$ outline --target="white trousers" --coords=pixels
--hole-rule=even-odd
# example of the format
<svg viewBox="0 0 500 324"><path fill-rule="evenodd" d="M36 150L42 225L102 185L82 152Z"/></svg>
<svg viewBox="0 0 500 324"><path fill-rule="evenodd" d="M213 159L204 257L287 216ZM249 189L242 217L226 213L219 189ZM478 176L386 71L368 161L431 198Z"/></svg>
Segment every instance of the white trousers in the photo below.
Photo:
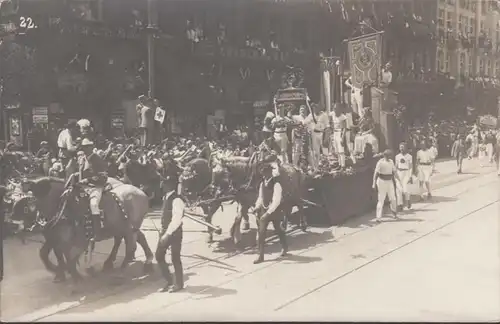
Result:
<svg viewBox="0 0 500 324"><path fill-rule="evenodd" d="M280 148L281 152L280 153L280 158L281 162L286 163L288 163L288 137L286 133L286 132L282 133L274 133L274 137L275 141Z"/></svg>
<svg viewBox="0 0 500 324"><path fill-rule="evenodd" d="M396 198L396 194L393 180L383 180L379 178L377 179L378 201L376 211L376 216L379 220L382 216L385 199L388 198L390 202L392 212L396 212L397 208Z"/></svg>
<svg viewBox="0 0 500 324"><path fill-rule="evenodd" d="M399 176L400 181L397 182L397 201L399 205L403 205L405 201L408 202L410 198L409 185L412 175L412 170L397 170L398 178Z"/></svg>
<svg viewBox="0 0 500 324"><path fill-rule="evenodd" d="M489 162L492 163L494 158L494 148L493 144L489 143L486 147L488 159Z"/></svg>
<svg viewBox="0 0 500 324"><path fill-rule="evenodd" d="M313 166L314 170L318 169L320 160L321 150L323 139L323 132L312 132L311 135L312 146L311 149L311 155L312 159L311 164Z"/></svg>
<svg viewBox="0 0 500 324"><path fill-rule="evenodd" d="M90 204L90 210L92 215L100 215L100 203L103 191L103 188L97 187L90 187L86 189L86 190L89 196Z"/></svg>
<svg viewBox="0 0 500 324"><path fill-rule="evenodd" d="M353 112L357 113L360 117L363 117L363 99L362 92L360 89L356 89L352 91L351 92L351 103Z"/></svg>

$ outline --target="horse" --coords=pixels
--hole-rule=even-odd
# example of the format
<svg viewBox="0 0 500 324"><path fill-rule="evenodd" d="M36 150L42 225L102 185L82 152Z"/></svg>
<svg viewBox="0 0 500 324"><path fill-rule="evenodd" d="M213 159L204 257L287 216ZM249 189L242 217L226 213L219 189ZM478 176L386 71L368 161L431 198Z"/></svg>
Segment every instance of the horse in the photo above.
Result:
<svg viewBox="0 0 500 324"><path fill-rule="evenodd" d="M76 268L80 256L88 247L87 215L89 208L89 198L82 186L77 184L67 185L72 182L71 178L65 183L62 179L50 177L43 177L38 179L27 181L27 185L35 198L35 203L39 212L36 219L26 219L27 224L35 222L41 223L39 218L42 214L46 219L46 224L42 224L45 241L40 250L40 257L47 270L56 274L54 282L64 281L66 269L76 283L81 277ZM153 254L144 235L140 230L143 220L149 209L147 196L139 189L131 185L125 184L113 178L109 178L101 200L101 206L104 212L104 228L97 235L98 242L114 237L114 245L109 257L104 264L103 270L112 269L122 239L125 239L126 247L126 254L121 266L123 268L133 261L137 241L144 250L146 257L144 268L146 272L151 271L152 267ZM58 262L57 266L52 263L48 257L51 250L55 253Z"/></svg>
<svg viewBox="0 0 500 324"><path fill-rule="evenodd" d="M181 175L180 192L190 200L196 199L209 201L201 206L206 216L206 222L211 223L213 215L221 207L223 198L213 200L214 196L220 197L222 193L227 193L234 197L233 200L239 204L238 213L230 230L232 240L237 246L241 241L241 221L244 220L243 230L249 230L249 209L256 201L258 194L258 187L261 181L260 166L267 163L274 163L277 156L270 151L261 147L249 157L229 157L216 162L216 166L212 169L209 161L202 159L195 159L189 162ZM283 164L280 168L280 179L285 189L286 205L285 218L281 224L286 230L287 218L295 205L299 208L300 218L300 226L304 231L307 225L304 218L302 195L303 184L301 171L291 165ZM213 242L213 228L208 228L207 243Z"/></svg>

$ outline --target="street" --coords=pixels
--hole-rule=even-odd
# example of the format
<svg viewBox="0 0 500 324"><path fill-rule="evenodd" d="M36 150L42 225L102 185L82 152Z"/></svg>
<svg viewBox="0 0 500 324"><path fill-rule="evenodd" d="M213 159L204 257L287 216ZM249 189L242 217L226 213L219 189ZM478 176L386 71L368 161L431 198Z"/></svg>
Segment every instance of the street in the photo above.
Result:
<svg viewBox="0 0 500 324"><path fill-rule="evenodd" d="M222 227L221 243L207 246L201 225L185 220L186 233L182 253L187 281L185 290L176 294L157 293L163 284L157 270L152 276L142 276L141 262L134 264L122 273L118 270L111 274L98 274L98 278L87 278L84 286L75 291L70 283L55 285L38 258L39 242L30 241L24 246L18 239L5 242L6 271L1 293L1 319L5 321L204 321L311 320L334 321L500 321L499 196L499 180L491 166L480 168L477 161L468 161L461 176L456 174L454 161L444 161L437 164L432 201L415 202L413 210L402 212L400 221L385 217L383 224L373 223L374 212L351 219L345 224L328 228L312 227L306 234L295 230L288 234L291 256L278 258L280 246L276 241L267 245L266 262L254 266L255 250L238 251L222 240L227 236L235 206L227 206L214 217L214 224ZM157 234L154 229L159 223L157 212L144 222L143 228L153 229L145 232L152 249L156 247ZM100 243L91 263L101 265L111 247L112 242ZM244 237L247 246L252 246L251 232ZM142 260L140 247L136 256ZM119 255L123 258L123 246Z"/></svg>

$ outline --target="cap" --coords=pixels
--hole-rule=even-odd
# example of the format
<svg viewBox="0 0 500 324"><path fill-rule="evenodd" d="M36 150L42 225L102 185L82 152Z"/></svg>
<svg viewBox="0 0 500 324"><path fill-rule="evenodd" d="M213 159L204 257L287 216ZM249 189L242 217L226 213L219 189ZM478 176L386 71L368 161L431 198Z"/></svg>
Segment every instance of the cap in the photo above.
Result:
<svg viewBox="0 0 500 324"><path fill-rule="evenodd" d="M81 143L81 146L93 146L94 144L95 143L86 138L84 138Z"/></svg>

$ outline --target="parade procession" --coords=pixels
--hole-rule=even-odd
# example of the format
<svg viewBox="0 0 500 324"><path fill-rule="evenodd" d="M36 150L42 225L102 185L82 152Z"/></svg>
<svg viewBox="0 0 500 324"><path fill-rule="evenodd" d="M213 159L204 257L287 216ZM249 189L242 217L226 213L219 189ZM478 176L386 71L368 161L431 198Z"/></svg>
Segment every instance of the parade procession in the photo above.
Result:
<svg viewBox="0 0 500 324"><path fill-rule="evenodd" d="M0 319L6 321L308 321L490 321L500 319L499 264L498 226L500 153L500 2L485 0L372 1L340 0L64 0L0 0L0 218L1 228Z"/></svg>

